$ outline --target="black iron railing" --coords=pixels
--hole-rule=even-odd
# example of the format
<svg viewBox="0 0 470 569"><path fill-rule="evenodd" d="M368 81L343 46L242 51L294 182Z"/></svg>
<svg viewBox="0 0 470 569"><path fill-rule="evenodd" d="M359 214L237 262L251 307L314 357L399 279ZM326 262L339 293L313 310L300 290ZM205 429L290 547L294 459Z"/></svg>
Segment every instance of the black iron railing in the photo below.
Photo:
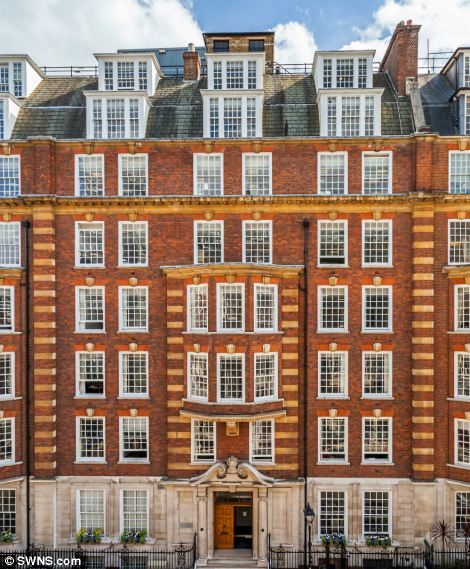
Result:
<svg viewBox="0 0 470 569"><path fill-rule="evenodd" d="M171 569L194 569L196 565L197 553L196 535L192 544L180 544L171 550L145 550L145 546L96 548L96 546L78 546L73 549L58 549L32 548L27 551L10 550L6 547L0 548L0 568L23 567L72 567L84 569L148 569L152 568Z"/></svg>
<svg viewBox="0 0 470 569"><path fill-rule="evenodd" d="M350 547L342 548L331 547L328 553L325 547L315 546L311 551L312 563L313 568L338 569L350 569L354 568L375 569L430 569L426 562L425 551L399 547L386 549ZM295 550L286 546L280 546L270 547L268 557L269 567L273 569L297 569L305 567L306 551L303 549Z"/></svg>

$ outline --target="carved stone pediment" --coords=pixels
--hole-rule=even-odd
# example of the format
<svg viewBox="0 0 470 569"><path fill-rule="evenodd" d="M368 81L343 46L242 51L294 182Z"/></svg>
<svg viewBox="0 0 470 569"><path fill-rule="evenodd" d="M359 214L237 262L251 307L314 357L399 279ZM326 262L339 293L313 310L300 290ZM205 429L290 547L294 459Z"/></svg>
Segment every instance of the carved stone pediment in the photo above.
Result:
<svg viewBox="0 0 470 569"><path fill-rule="evenodd" d="M194 485L208 484L247 485L255 485L270 486L274 483L274 479L263 474L250 463L241 461L236 456L230 456L224 461L219 461L212 465L206 472L199 476L190 479L190 483Z"/></svg>

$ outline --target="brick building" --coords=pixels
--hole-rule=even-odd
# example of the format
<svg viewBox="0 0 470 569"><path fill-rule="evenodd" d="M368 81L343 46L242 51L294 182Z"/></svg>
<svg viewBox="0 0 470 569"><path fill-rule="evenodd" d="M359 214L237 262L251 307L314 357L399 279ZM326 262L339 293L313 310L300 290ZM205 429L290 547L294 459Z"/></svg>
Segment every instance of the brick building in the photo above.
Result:
<svg viewBox="0 0 470 569"><path fill-rule="evenodd" d="M470 185L470 49L458 49L440 73L418 77L418 25L399 23L380 67L373 64L374 51L337 51L312 53L313 64L300 71L275 62L274 33L204 34L205 48L132 50L97 55L97 74L79 71L72 77L46 74L26 55L0 55L0 530L12 530L18 547L31 543L67 547L81 528L101 529L105 546L130 529L146 531L146 549L190 541L197 534L201 564L211 559L216 549L250 548L261 565L266 559L267 540L299 547L303 540L303 508L308 500L316 512L314 539L335 530L347 535L349 544L363 544L368 535L389 535L396 545L418 545L435 520L446 519L459 530L470 518L470 267Z"/></svg>

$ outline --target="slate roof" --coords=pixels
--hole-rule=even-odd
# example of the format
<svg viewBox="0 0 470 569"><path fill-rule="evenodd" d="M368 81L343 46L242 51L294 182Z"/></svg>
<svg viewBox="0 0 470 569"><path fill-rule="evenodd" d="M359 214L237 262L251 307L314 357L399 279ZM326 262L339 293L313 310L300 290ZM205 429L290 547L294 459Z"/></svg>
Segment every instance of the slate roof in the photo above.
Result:
<svg viewBox="0 0 470 569"><path fill-rule="evenodd" d="M22 139L32 136L50 136L60 139L86 138L86 103L83 91L97 90L97 79L93 77L83 77L61 78L49 77L44 79L24 104L20 111L11 138ZM314 78L309 74L276 74L265 76L265 101L263 115L263 136L268 137L290 136L309 137L319 136L319 121ZM161 80L153 97L148 119L146 136L150 138L169 139L200 138L203 134L203 116L201 90L207 88L207 82L205 78L197 82L183 82L182 77L166 77ZM408 97L398 97L385 73L374 74L374 87L385 88L382 100L382 134L386 136L410 134L413 130L411 111Z"/></svg>
<svg viewBox="0 0 470 569"><path fill-rule="evenodd" d="M458 127L457 118L454 107L450 101L450 99L454 92L452 85L444 75L440 74L428 74L419 77L418 81L425 119L431 130L442 135L454 135L458 134Z"/></svg>

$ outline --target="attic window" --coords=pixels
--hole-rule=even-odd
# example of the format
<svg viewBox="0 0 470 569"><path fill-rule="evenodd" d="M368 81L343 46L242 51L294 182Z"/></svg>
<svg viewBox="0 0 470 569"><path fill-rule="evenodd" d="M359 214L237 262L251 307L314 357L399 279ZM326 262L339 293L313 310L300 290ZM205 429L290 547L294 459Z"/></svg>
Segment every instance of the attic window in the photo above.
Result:
<svg viewBox="0 0 470 569"><path fill-rule="evenodd" d="M18 97L23 97L23 64L20 62L7 62L0 64L0 92L9 92Z"/></svg>
<svg viewBox="0 0 470 569"><path fill-rule="evenodd" d="M148 73L148 66L147 61L104 61L104 90L108 91L119 90L143 90L147 91L149 78Z"/></svg>
<svg viewBox="0 0 470 569"><path fill-rule="evenodd" d="M213 43L213 51L216 52L229 52L229 40L214 40Z"/></svg>
<svg viewBox="0 0 470 569"><path fill-rule="evenodd" d="M261 52L265 51L265 44L264 39L250 39L249 42L249 52Z"/></svg>
<svg viewBox="0 0 470 569"><path fill-rule="evenodd" d="M4 139L5 137L5 105L3 100L0 100L0 140Z"/></svg>
<svg viewBox="0 0 470 569"><path fill-rule="evenodd" d="M466 55L464 58L464 87L470 87L470 55Z"/></svg>

